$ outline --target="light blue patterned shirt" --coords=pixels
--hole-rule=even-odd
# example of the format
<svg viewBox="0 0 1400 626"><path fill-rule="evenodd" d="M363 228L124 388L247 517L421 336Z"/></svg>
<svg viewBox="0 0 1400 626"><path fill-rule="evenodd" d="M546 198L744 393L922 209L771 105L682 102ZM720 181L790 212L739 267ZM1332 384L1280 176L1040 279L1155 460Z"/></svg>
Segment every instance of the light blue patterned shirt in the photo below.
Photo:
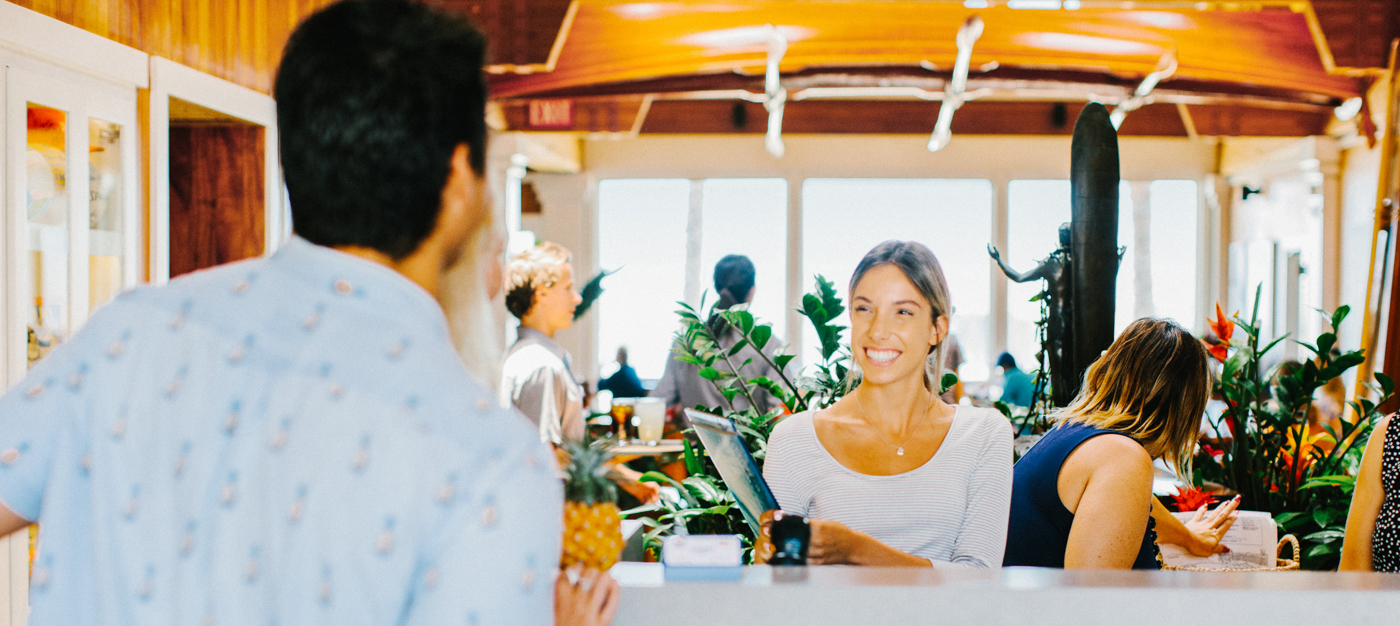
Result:
<svg viewBox="0 0 1400 626"><path fill-rule="evenodd" d="M562 527L562 489L552 455L519 413L499 408L493 393L470 378L450 345L444 314L429 293L388 268L295 238L274 256L193 274L162 288L134 289L99 311L69 343L56 349L0 399L0 500L18 515L40 522L40 545L32 573L31 625L117 624L142 625L549 624Z"/></svg>

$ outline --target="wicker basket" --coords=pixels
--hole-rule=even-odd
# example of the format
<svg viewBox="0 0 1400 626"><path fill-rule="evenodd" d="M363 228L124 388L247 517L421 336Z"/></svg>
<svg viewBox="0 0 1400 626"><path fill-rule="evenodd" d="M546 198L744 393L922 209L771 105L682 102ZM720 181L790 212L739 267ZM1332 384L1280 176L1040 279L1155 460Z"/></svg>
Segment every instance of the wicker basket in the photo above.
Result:
<svg viewBox="0 0 1400 626"><path fill-rule="evenodd" d="M1280 571L1299 570L1300 564L1301 548L1295 536L1291 534L1287 534L1280 539L1276 551L1275 567L1261 568L1236 568L1214 569L1189 566L1180 567L1163 564L1161 569L1168 570L1216 572L1245 572L1268 571ZM1285 545L1291 546L1292 558L1286 559L1276 555L1283 551Z"/></svg>

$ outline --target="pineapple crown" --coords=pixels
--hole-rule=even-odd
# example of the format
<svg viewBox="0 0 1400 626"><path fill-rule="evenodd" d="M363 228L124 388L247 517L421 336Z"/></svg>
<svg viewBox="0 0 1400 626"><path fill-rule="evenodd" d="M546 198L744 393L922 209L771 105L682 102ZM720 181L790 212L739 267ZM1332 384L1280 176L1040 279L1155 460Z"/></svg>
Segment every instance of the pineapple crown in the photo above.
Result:
<svg viewBox="0 0 1400 626"><path fill-rule="evenodd" d="M616 487L608 477L610 467L607 462L611 456L611 451L617 442L609 438L590 441L586 438L578 441L566 439L561 446L569 457L563 467L565 500L587 505L615 502L617 498Z"/></svg>

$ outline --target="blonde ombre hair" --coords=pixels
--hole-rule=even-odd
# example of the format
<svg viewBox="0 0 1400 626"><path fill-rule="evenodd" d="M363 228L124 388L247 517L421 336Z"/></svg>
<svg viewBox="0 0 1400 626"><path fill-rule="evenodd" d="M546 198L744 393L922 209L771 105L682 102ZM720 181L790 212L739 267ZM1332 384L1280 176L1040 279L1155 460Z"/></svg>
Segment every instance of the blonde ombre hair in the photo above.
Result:
<svg viewBox="0 0 1400 626"><path fill-rule="evenodd" d="M1172 464L1182 479L1191 478L1191 464L1210 387L1206 352L1202 342L1172 320L1145 318L1132 322L1087 372L1083 387L1071 404L1057 411L1053 417L1061 423L1080 423L1129 436L1139 442L1153 458L1163 458Z"/></svg>

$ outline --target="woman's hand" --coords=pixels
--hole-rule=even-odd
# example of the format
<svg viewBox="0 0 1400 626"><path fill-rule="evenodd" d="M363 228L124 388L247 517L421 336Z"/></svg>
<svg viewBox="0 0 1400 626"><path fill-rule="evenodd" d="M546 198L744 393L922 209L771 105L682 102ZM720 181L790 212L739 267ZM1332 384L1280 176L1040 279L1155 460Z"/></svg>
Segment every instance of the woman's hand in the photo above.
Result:
<svg viewBox="0 0 1400 626"><path fill-rule="evenodd" d="M933 564L928 560L902 552L883 543L871 536L834 521L811 519L810 523L810 535L808 551L808 565L839 564L874 566L902 566L929 567Z"/></svg>
<svg viewBox="0 0 1400 626"><path fill-rule="evenodd" d="M559 626L608 626L616 613L620 597L620 585L606 572L575 566L559 574L556 584L555 601L555 623Z"/></svg>
<svg viewBox="0 0 1400 626"><path fill-rule="evenodd" d="M1222 504L1212 511L1207 512L1208 505L1201 506L1190 521L1184 522L1190 538L1182 545L1194 556L1209 556L1216 553L1227 552L1229 548L1219 543L1238 517L1235 511L1242 500L1237 496Z"/></svg>
<svg viewBox="0 0 1400 626"><path fill-rule="evenodd" d="M857 564L854 556L863 538L870 538L836 521L810 519L810 536L808 550L808 563L813 565L834 564Z"/></svg>

